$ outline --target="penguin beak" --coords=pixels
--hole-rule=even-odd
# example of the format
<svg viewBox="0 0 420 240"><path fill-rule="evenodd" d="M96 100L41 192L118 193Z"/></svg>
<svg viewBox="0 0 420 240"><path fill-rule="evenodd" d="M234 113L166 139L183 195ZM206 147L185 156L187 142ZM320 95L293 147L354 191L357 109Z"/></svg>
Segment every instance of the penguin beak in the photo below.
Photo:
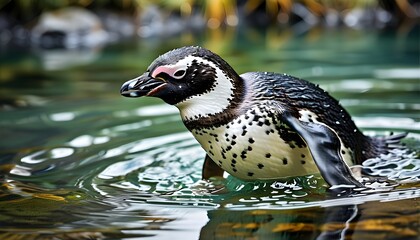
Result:
<svg viewBox="0 0 420 240"><path fill-rule="evenodd" d="M121 95L122 95L126 97L133 97L152 96L160 91L166 84L165 80L160 78L155 79L155 78L150 77L147 72L145 73L139 77L128 81L123 84L120 90Z"/></svg>

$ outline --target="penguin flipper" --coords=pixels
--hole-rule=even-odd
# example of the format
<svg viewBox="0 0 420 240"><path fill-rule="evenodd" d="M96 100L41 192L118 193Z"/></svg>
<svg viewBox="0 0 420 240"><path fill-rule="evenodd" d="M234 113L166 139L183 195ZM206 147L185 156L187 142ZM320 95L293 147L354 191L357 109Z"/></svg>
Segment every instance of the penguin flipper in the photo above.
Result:
<svg viewBox="0 0 420 240"><path fill-rule="evenodd" d="M285 123L300 135L306 143L315 162L322 176L327 183L332 186L337 185L353 185L357 187L364 187L361 183L354 178L351 171L342 158L340 152L341 146L340 141L336 133L326 126L321 124L310 122L305 122L301 121L286 111L281 113L281 117Z"/></svg>
<svg viewBox="0 0 420 240"><path fill-rule="evenodd" d="M209 156L210 155L206 155L203 166L202 173L202 178L207 180L208 179L212 177L223 177L224 170L217 165Z"/></svg>

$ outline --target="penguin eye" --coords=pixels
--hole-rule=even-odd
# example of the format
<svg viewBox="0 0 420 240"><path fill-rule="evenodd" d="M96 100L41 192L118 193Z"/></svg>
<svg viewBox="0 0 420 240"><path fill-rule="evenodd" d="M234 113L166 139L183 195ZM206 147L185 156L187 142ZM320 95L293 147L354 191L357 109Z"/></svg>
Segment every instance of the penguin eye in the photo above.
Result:
<svg viewBox="0 0 420 240"><path fill-rule="evenodd" d="M186 72L186 70L182 69L178 70L173 74L173 76L174 78L179 79L185 76Z"/></svg>

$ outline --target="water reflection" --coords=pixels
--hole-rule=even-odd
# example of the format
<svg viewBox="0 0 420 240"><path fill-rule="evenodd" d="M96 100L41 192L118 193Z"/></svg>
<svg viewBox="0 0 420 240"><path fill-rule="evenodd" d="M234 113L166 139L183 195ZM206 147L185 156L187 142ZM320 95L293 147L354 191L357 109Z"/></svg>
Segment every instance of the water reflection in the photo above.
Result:
<svg viewBox="0 0 420 240"><path fill-rule="evenodd" d="M391 239L394 238L414 239L417 235L417 231L415 226L409 226L403 229L394 227L394 221L398 218L405 227L408 219L414 220L419 217L418 212L412 210L406 211L401 211L401 207L405 208L404 205L411 202L404 200L395 205L390 202L386 203L380 203L387 207L381 210L382 216L386 216L393 215L396 219L385 218L378 222L373 209L377 209L377 203L375 202L356 205L347 204L335 206L331 206L325 209L321 208L298 209L288 210L262 210L236 211L231 215L228 210L222 209L209 211L208 216L210 220L201 230L200 239L210 239L225 238L229 239L240 238L283 239L345 239L349 238L362 239L383 239L382 235L375 231L383 231L384 228L390 229L387 236Z"/></svg>
<svg viewBox="0 0 420 240"><path fill-rule="evenodd" d="M8 237L21 234L22 227L42 228L44 232L55 231L48 219L63 218L61 222L54 223L62 229L69 229L68 233L41 234L28 230L26 237L75 237L79 239L98 238L128 238L142 236L158 236L166 240L172 236L167 229L174 228L197 238L206 239L214 237L227 238L254 237L284 239L342 239L357 234L363 238L382 239L373 234L372 229L380 230L384 223L389 229L387 233L391 236L411 238L416 230L412 225L418 214L412 207L402 213L400 204L413 204L420 195L418 185L409 183L418 181L420 162L412 152L397 150L391 155L367 161L363 169L371 175L408 183L398 189L387 187L355 193L330 194L322 179L318 176L301 177L273 183L267 182L246 183L230 177L225 180L217 179L211 182L200 181L202 160L205 154L187 131L169 127L163 136L152 135L139 140L130 134L147 134L151 127L161 129L179 117L171 110L158 111L161 105L155 105L115 115L123 120L120 124L97 129L89 134L79 135L64 141L60 146L28 152L20 157L16 165L9 171L7 183L2 186L1 203L7 206L2 212L6 222L18 217L0 236ZM407 229L401 232L394 226L397 220ZM25 222L22 217L36 215L32 223ZM381 224L376 224L378 210L386 220L381 219ZM82 115L69 122L87 122ZM33 176L41 177L38 183L26 185L22 182L35 182ZM391 120L381 128L388 129L395 125ZM138 122L131 123L125 119L140 118ZM27 206L37 206L38 211L28 210ZM378 202L382 206L375 211L371 210ZM180 224L184 222L191 224L189 229ZM62 190L54 190L63 185ZM44 207L54 203L54 207ZM19 228L14 228L15 224L20 224ZM200 218L192 220L195 215Z"/></svg>
<svg viewBox="0 0 420 240"><path fill-rule="evenodd" d="M99 53L98 49L92 48L81 48L83 49L61 50L37 50L41 53L39 53L40 60L44 69L50 71L55 71L60 70L67 69L79 66L87 65L95 61L98 57Z"/></svg>
<svg viewBox="0 0 420 240"><path fill-rule="evenodd" d="M76 116L76 114L72 112L64 112L62 113L56 113L52 114L49 116L52 121L58 121L56 122L65 121L69 121L73 120Z"/></svg>
<svg viewBox="0 0 420 240"><path fill-rule="evenodd" d="M110 137L106 136L101 136L95 137L88 135L83 135L78 137L77 137L69 142L69 145L76 148L88 147L92 145L102 144L106 143L110 141Z"/></svg>
<svg viewBox="0 0 420 240"><path fill-rule="evenodd" d="M376 78L383 79L415 79L419 77L420 75L420 69L416 68L407 68L401 69L395 68L393 69L381 69L375 70L374 75Z"/></svg>

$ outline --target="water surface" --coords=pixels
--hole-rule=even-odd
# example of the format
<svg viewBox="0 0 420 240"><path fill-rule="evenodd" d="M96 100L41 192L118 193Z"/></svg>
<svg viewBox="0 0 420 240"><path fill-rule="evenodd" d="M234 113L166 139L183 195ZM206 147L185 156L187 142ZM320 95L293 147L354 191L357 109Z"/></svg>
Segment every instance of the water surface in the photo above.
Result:
<svg viewBox="0 0 420 240"><path fill-rule="evenodd" d="M164 40L133 40L96 49L84 49L71 51L9 48L3 47L0 56L0 182L0 238L23 239L109 239L153 237L159 239L321 239L416 239L419 233L420 161L417 153L420 149L419 99L420 81L418 31L339 30L317 29L301 34L288 30L271 29L243 31L228 29L227 30L184 35ZM340 101L351 114L359 127L368 135L384 135L392 133L409 132L404 142L410 150L397 150L387 156L366 161L365 171L376 177L376 190L366 190L349 194L330 192L320 176L306 176L274 182L243 182L232 177L205 182L200 180L204 152L183 125L176 109L152 98L129 99L119 96L119 89L122 83L141 74L154 58L166 51L184 45L201 45L218 53L240 73L251 71L265 71L284 72L317 83Z"/></svg>

